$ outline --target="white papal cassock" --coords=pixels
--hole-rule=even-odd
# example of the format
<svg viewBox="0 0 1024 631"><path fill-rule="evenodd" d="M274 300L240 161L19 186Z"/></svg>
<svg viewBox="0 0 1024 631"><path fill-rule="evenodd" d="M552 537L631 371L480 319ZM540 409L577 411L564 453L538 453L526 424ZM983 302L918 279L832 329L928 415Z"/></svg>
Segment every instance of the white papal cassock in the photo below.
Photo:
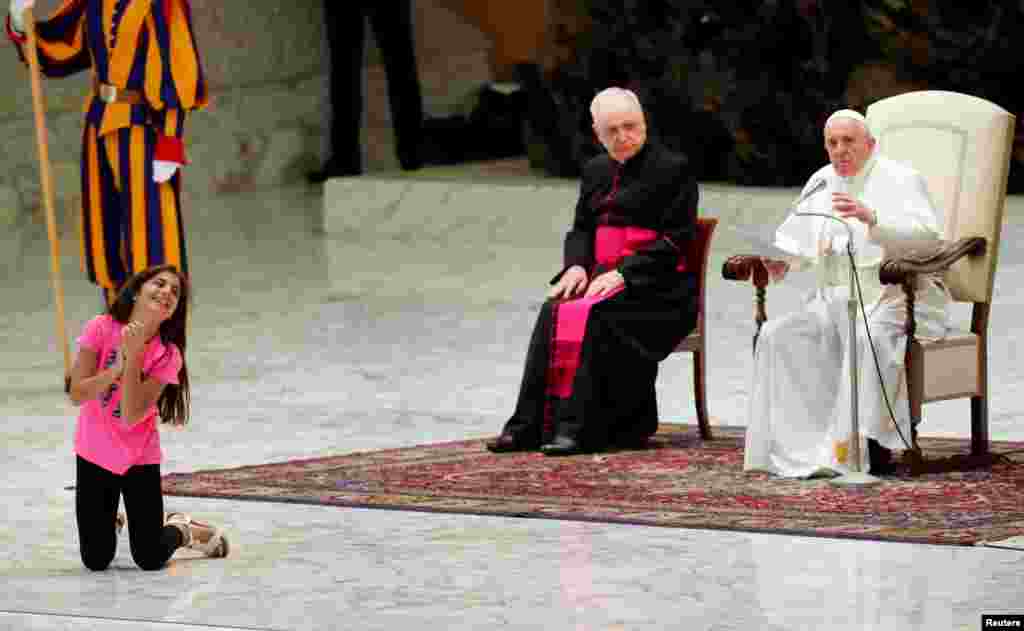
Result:
<svg viewBox="0 0 1024 631"><path fill-rule="evenodd" d="M848 335L849 262L846 253L847 231L839 222L819 217L797 217L791 214L775 233L776 246L794 254L790 270L812 267L817 275L817 288L809 293L801 310L765 323L757 343L748 409L744 469L761 470L792 478L849 471L851 422ZM877 224L870 228L853 218L849 222L854 231L857 267L870 329L885 386L901 433L910 442L909 406L903 366L907 338L905 332L905 303L900 286L882 286L877 275L882 259L939 237L939 218L922 177L906 165L873 154L857 177L840 178L829 164L810 177L803 193L813 191L821 180L828 185L805 199L795 211L831 213L831 192L847 192L876 213ZM869 467L866 439L870 437L889 449L905 449L887 409L861 317L857 325L859 420L863 472ZM941 338L948 330L949 293L937 277L921 277L915 299L916 335L921 338Z"/></svg>

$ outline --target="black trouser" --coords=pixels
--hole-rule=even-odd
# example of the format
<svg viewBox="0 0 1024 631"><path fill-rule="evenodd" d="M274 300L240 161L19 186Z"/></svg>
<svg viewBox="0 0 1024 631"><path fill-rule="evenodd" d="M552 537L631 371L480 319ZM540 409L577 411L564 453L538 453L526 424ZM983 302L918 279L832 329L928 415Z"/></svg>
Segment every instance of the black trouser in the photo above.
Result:
<svg viewBox="0 0 1024 631"><path fill-rule="evenodd" d="M360 133L364 98L363 74L366 19L368 18L385 65L391 114L396 138L397 154L404 168L417 166L423 119L422 99L416 64L410 0L324 0L330 58L330 95L333 114L331 125L331 158L339 168L357 172L361 169Z"/></svg>
<svg viewBox="0 0 1024 631"><path fill-rule="evenodd" d="M586 449L600 450L611 444L631 445L654 434L658 426L658 418L655 385L658 369L657 361L642 356L628 345L614 330L614 308L623 298L614 297L591 308L580 354L580 363L573 382L573 394L567 399L549 399L547 392L547 375L553 322L551 301L545 302L538 316L530 342L515 412L504 427L503 432L513 435L518 443L527 448L536 447L560 434L575 439ZM555 424L547 434L542 428L548 404Z"/></svg>
<svg viewBox="0 0 1024 631"><path fill-rule="evenodd" d="M160 465L141 465L132 467L122 475L115 474L76 455L76 514L81 556L84 565L91 570L100 571L106 569L115 556L117 540L115 521L120 496L123 496L128 519L131 553L137 565L144 570L160 570L183 541L182 534L175 526L164 526L164 513L160 469Z"/></svg>

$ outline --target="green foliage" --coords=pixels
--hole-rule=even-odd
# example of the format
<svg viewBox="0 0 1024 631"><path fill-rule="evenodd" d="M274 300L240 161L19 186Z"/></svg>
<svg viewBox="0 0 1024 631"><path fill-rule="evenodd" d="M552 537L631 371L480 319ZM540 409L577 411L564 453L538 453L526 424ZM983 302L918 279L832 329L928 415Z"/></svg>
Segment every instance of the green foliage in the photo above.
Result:
<svg viewBox="0 0 1024 631"><path fill-rule="evenodd" d="M578 163L601 149L590 140L588 104L595 92L613 84L632 88L640 95L658 137L670 146L687 152L701 177L755 184L797 184L826 159L820 141L820 126L830 111L849 106L862 109L877 99L912 89L942 89L974 94L1018 113L1024 106L1014 87L1024 59L1015 43L1024 26L1024 16L1017 0L866 0L860 1L792 0L736 0L730 3L699 0L580 0L577 9L585 13L593 27L577 40L572 60L551 72L545 80L560 132L538 136L546 142L566 145L547 153L564 156L556 169L563 175L578 169ZM1014 179L1023 170L1014 164Z"/></svg>

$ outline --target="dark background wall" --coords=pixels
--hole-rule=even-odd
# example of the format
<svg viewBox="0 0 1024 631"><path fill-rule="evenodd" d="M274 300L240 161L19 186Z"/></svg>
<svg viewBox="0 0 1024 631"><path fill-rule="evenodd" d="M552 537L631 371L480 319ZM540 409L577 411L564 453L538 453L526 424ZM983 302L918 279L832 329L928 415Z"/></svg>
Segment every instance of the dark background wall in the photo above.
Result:
<svg viewBox="0 0 1024 631"><path fill-rule="evenodd" d="M291 3L244 0L189 0L212 99L210 108L189 117L186 142L191 164L186 171L186 195L207 195L305 184L305 173L322 163L327 149L325 140L330 113L327 85L328 59L321 0L299 0ZM438 0L415 0L413 6L418 65L427 115L441 117L462 110L480 86L491 79L492 42L477 26ZM6 81L0 92L0 231L27 229L44 230L33 115L27 72L6 36L0 33L0 76ZM72 235L76 229L80 182L81 107L89 89L90 75L83 73L69 78L44 80L51 159L59 219ZM372 34L367 41L365 111L363 126L365 162L369 171L397 170L385 72ZM44 18L60 5L60 0L37 0L36 15ZM187 202L185 213L207 213L207 205ZM6 19L8 3L0 3L0 20ZM507 40L522 48L523 37Z"/></svg>
<svg viewBox="0 0 1024 631"><path fill-rule="evenodd" d="M1017 84L1023 58L1020 42L1024 32L1024 2L1017 0L754 0L550 0L548 37L534 67L522 69L531 84L530 153L533 163L549 173L567 175L577 172L579 163L598 150L590 133L587 107L594 92L611 84L636 89L650 114L653 129L663 142L686 151L703 179L762 185L796 185L825 161L820 129L827 114L843 106L862 110L878 99L917 89L953 90L986 98L1018 115L1024 108ZM1024 142L1018 143L1011 175L1011 191L1024 190Z"/></svg>

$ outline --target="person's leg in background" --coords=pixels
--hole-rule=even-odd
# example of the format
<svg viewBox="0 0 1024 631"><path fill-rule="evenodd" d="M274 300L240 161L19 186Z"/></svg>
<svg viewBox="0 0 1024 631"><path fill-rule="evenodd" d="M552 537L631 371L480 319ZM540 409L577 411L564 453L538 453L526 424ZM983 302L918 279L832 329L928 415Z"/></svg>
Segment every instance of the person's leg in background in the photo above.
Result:
<svg viewBox="0 0 1024 631"><path fill-rule="evenodd" d="M380 0L367 4L369 18L374 32L375 40L381 52L386 72L390 105L396 140L396 151L402 170L414 170L422 167L421 144L423 140L423 104L416 60L412 8L411 0Z"/></svg>
<svg viewBox="0 0 1024 631"><path fill-rule="evenodd" d="M147 126L132 125L96 138L91 128L87 131L85 180L86 187L83 229L84 233L84 247L91 280L100 285L107 306L112 305L121 286L129 276L154 265L169 264L188 274L183 224L180 209L180 175L174 175L168 182L158 183L153 181L153 159L157 140L155 130Z"/></svg>
<svg viewBox="0 0 1024 631"><path fill-rule="evenodd" d="M340 2L336 0L323 0L329 55L329 88L330 110L328 157L322 169L309 174L308 179L313 183L322 182L331 177L353 176L362 174L362 159L360 141L363 107L363 74L366 21L363 0Z"/></svg>
<svg viewBox="0 0 1024 631"><path fill-rule="evenodd" d="M119 181L121 222L125 231L122 255L125 278L156 265L173 265L184 274L188 274L183 231L176 187L180 181L180 174L175 174L168 182L158 183L153 181L153 164L157 135L152 127L135 125L117 131L117 141L120 163L116 171Z"/></svg>
<svg viewBox="0 0 1024 631"><path fill-rule="evenodd" d="M107 307L116 299L117 289L127 276L122 256L124 231L117 171L119 159L118 154L117 132L99 138L97 128L87 124L83 133L81 243L81 257L89 280L100 287L101 297Z"/></svg>

